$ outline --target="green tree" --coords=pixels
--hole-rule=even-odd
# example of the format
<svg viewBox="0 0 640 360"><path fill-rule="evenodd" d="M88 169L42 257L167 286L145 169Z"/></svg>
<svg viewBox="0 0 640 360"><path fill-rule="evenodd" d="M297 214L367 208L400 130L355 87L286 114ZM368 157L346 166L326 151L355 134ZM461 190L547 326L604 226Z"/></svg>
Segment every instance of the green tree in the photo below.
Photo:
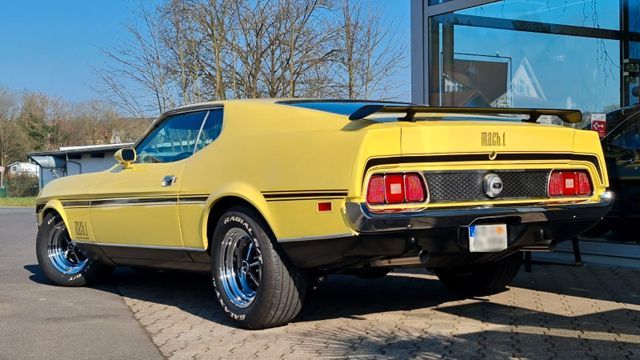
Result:
<svg viewBox="0 0 640 360"><path fill-rule="evenodd" d="M27 145L28 139L23 129L17 124L15 120L8 119L0 114L0 166L5 166L12 162L24 159L26 154L29 150Z"/></svg>
<svg viewBox="0 0 640 360"><path fill-rule="evenodd" d="M48 149L49 137L51 130L47 122L47 111L50 105L50 100L46 95L35 93L25 92L22 98L21 110L18 116L17 121L20 126L24 131L29 139L28 143L30 150L43 150Z"/></svg>
<svg viewBox="0 0 640 360"><path fill-rule="evenodd" d="M0 166L4 166L14 161L23 159L28 150L27 137L22 128L15 122L16 103L15 98L12 93L5 89L0 88Z"/></svg>

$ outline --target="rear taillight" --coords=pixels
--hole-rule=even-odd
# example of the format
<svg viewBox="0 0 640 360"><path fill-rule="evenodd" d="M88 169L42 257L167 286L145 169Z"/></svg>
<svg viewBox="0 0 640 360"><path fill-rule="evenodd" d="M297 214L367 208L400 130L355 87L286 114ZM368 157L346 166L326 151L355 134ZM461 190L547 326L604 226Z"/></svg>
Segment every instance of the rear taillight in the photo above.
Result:
<svg viewBox="0 0 640 360"><path fill-rule="evenodd" d="M592 193L592 187L589 175L585 172L578 172L577 175L577 194L583 196L591 195Z"/></svg>
<svg viewBox="0 0 640 360"><path fill-rule="evenodd" d="M575 196L587 196L592 194L592 187L589 175L586 171L554 170L551 174L548 186L548 194L552 197Z"/></svg>
<svg viewBox="0 0 640 360"><path fill-rule="evenodd" d="M397 204L405 202L404 189L404 184L403 175L391 174L384 176L385 184L385 193L386 203L391 204Z"/></svg>
<svg viewBox="0 0 640 360"><path fill-rule="evenodd" d="M423 181L423 178L417 174L404 174L404 182L405 198L407 202L423 202L425 199L425 193Z"/></svg>
<svg viewBox="0 0 640 360"><path fill-rule="evenodd" d="M418 173L408 173L404 174L393 174L375 175L371 176L367 189L367 202L371 205L393 204L412 203L417 203L424 202L426 198L425 193L425 186L423 178Z"/></svg>
<svg viewBox="0 0 640 360"><path fill-rule="evenodd" d="M374 205L383 204L385 203L385 183L383 175L375 175L370 178L367 193L367 202Z"/></svg>

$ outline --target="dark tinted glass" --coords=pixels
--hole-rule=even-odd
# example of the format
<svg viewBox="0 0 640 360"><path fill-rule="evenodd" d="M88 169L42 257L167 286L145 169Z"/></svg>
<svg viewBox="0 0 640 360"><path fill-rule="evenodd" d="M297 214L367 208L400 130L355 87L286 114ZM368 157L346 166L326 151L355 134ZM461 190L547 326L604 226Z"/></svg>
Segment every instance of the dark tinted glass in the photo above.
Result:
<svg viewBox="0 0 640 360"><path fill-rule="evenodd" d="M300 107L310 109L323 111L341 115L349 115L365 105L407 105L407 103L380 102L352 101L342 101L344 102L337 101L333 102L313 101L299 101L294 102L279 102L282 104Z"/></svg>
<svg viewBox="0 0 640 360"><path fill-rule="evenodd" d="M628 123L624 125L623 129L616 134L610 138L609 143L622 148L630 150L640 150L640 117L637 118L628 120Z"/></svg>

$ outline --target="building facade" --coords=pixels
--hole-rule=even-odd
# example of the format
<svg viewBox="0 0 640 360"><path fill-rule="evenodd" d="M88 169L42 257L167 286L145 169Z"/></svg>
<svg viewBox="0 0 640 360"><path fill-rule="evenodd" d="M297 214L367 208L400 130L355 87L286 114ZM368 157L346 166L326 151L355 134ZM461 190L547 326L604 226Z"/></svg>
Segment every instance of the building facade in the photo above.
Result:
<svg viewBox="0 0 640 360"><path fill-rule="evenodd" d="M27 162L13 162L6 167L7 171L7 176L11 177L12 176L21 175L32 176L34 177L39 176L38 167L34 164Z"/></svg>
<svg viewBox="0 0 640 360"><path fill-rule="evenodd" d="M30 161L38 166L40 184L40 190L48 183L57 178L72 175L102 171L110 168L116 164L114 157L115 151L133 145L131 144L111 144L107 145L78 146L68 147L62 147L58 150L29 153L29 157Z"/></svg>
<svg viewBox="0 0 640 360"><path fill-rule="evenodd" d="M586 113L601 113L620 107L638 103L640 64L640 0L506 0L498 1L476 0L411 0L412 72L412 101L432 105L459 106L577 108Z"/></svg>
<svg viewBox="0 0 640 360"><path fill-rule="evenodd" d="M640 0L411 0L411 45L412 101L435 106L571 108L582 110L584 114L605 113L621 107L638 104L640 68ZM640 240L609 236L581 241L586 260L640 266ZM559 245L560 252L552 256L563 256L566 261L572 260L570 241Z"/></svg>

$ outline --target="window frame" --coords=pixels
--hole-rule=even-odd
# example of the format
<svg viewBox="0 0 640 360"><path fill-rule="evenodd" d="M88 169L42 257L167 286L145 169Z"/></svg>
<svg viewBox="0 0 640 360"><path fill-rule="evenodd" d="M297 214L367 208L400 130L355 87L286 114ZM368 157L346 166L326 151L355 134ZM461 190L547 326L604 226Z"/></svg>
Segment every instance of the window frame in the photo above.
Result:
<svg viewBox="0 0 640 360"><path fill-rule="evenodd" d="M622 66L624 59L631 58L630 47L631 42L640 42L640 31L635 31L630 25L629 12L630 0L620 0L620 21L618 29L609 29L523 20L508 19L460 14L456 12L498 2L501 0L444 0L440 2L429 0L416 0L411 2L411 41L412 102L437 105L437 99L433 98L433 94L439 94L442 90L438 85L439 81L438 74L434 74L432 70L438 68L440 48L436 31L439 26L445 24L452 26L459 25L515 31L535 32L547 34L565 35L616 41L620 43L620 50L619 59ZM625 75L624 66L620 67L620 107L630 106L635 100L630 88L625 82Z"/></svg>
<svg viewBox="0 0 640 360"><path fill-rule="evenodd" d="M220 134L222 134L224 127L224 106L221 104L210 104L208 105L202 105L185 108L180 108L168 111L159 116L148 129L131 147L138 153L138 147L159 127L166 122L169 118L174 116L197 112L207 112L201 123L200 128L194 143L194 151L201 135L201 132L205 123L208 118L210 110L222 110L222 124ZM196 153L195 150L189 157L172 162L150 163L138 163L136 159L137 165L146 164L152 165L155 164L167 164L180 162L188 159Z"/></svg>
<svg viewBox="0 0 640 360"><path fill-rule="evenodd" d="M224 110L221 106L216 108L212 108L207 110L207 114L203 120L194 145L194 150L192 155L204 149L212 143L219 138L222 133L225 121L224 120ZM221 118L220 131L218 135L208 144L204 145L202 148L198 148L198 144L200 143L202 135L206 125L210 118L211 112L219 110L222 114Z"/></svg>

